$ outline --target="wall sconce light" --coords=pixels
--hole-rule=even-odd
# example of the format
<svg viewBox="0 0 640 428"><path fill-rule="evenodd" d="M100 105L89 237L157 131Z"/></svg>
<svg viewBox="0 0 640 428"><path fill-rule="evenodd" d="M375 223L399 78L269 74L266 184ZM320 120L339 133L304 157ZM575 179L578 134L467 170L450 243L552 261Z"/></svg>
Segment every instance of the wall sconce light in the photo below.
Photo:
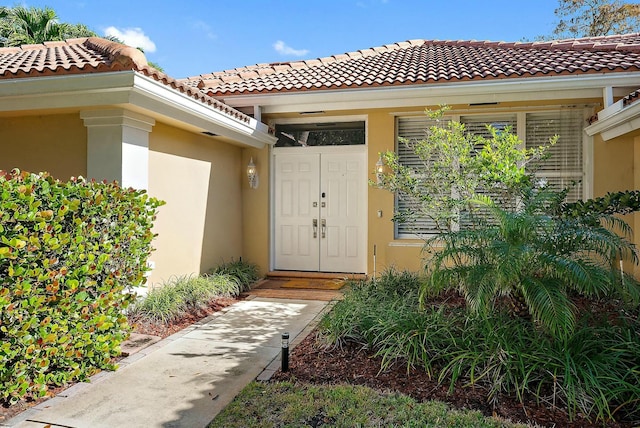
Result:
<svg viewBox="0 0 640 428"><path fill-rule="evenodd" d="M256 166L253 161L253 158L251 157L250 161L247 167L247 175L249 183L250 188L255 189L257 188L259 183L259 179Z"/></svg>
<svg viewBox="0 0 640 428"><path fill-rule="evenodd" d="M379 158L375 165L376 179L376 181L378 185L382 184L382 182L385 170L385 166L384 161L382 157L382 154L379 154Z"/></svg>

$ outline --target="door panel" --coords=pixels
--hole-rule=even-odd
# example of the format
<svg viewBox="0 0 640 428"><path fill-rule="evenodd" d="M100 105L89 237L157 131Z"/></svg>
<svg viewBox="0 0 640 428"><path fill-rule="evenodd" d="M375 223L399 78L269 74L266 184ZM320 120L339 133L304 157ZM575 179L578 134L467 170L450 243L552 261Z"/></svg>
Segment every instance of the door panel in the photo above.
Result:
<svg viewBox="0 0 640 428"><path fill-rule="evenodd" d="M295 154L289 153L275 154L275 269L287 270L362 273L366 271L366 151L338 153L315 153ZM312 225L317 220L317 229Z"/></svg>
<svg viewBox="0 0 640 428"><path fill-rule="evenodd" d="M327 232L325 239L321 239L320 246L320 270L327 272L364 272L366 268L366 215L365 211L366 203L366 157L364 152L360 153L340 153L322 154L321 165L321 190L326 196L320 200L326 203L325 207L321 207L321 219L325 220Z"/></svg>
<svg viewBox="0 0 640 428"><path fill-rule="evenodd" d="M313 202L317 202L317 197L319 189L319 157L314 154L291 155L275 156L275 169L276 173L275 192L275 268L283 270L302 270L317 271L319 267L319 247L317 234L314 238L313 220L318 218L318 208L313 206Z"/></svg>

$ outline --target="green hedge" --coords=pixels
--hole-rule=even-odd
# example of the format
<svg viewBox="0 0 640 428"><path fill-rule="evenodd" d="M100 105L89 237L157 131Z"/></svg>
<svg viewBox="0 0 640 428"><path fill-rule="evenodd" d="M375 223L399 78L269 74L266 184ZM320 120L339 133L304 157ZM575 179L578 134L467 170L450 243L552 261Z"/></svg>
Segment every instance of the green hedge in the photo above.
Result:
<svg viewBox="0 0 640 428"><path fill-rule="evenodd" d="M55 180L46 173L38 175L14 170L9 173L0 170L0 399L14 401L27 396L42 396L49 386L85 379L100 369L114 369L113 358L121 353L119 346L130 331L123 311L133 299L132 289L145 282L146 262L150 254L153 236L151 229L160 202L147 196L144 191L120 188L116 183L88 182L81 178L65 182Z"/></svg>

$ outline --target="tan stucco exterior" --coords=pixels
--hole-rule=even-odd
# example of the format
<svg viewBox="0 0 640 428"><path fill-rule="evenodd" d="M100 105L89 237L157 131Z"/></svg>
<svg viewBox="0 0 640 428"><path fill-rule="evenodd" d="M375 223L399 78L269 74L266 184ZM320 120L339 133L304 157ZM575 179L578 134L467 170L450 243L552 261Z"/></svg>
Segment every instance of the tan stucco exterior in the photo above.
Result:
<svg viewBox="0 0 640 428"><path fill-rule="evenodd" d="M29 171L49 171L54 177L65 180L72 176L90 176L92 165L100 164L100 158L89 153L90 126L101 127L103 118L94 118L95 110L128 110L127 117L121 122L133 127L148 154L148 189L150 194L167 202L160 210L154 232L158 234L151 259L155 267L150 278L150 283L161 283L171 277L203 273L224 261L240 258L256 263L263 274L273 269L272 202L272 147L253 148L228 136L209 137L193 123L200 124L201 115L188 124L180 125L179 118L164 116L136 107L118 105L90 108L6 113L0 117L0 169L18 168ZM367 206L363 222L366 226L367 242L367 274L379 273L388 268L419 270L423 265L421 239L395 239L393 221L394 195L370 185L366 191ZM379 152L395 149L395 123L398 116L423 114L425 108L436 109L437 105L419 105L417 99L415 105L392 108L334 110L318 105L318 114L303 116L297 112L263 114L259 120L272 126L283 121L362 120L366 122L367 168L369 179L373 179ZM640 188L640 136L633 132L605 141L598 135L584 138L593 149L591 194L596 197L615 191ZM580 99L505 102L492 105L452 105L452 114L518 113L559 108L563 106L577 106L590 115L602 110L603 98L586 98ZM250 189L246 175L246 167L252 157L259 175L259 187ZM640 215L629 216L634 229L640 227ZM635 243L640 246L640 233L635 233Z"/></svg>
<svg viewBox="0 0 640 428"><path fill-rule="evenodd" d="M52 115L40 115L16 117L0 117L0 169L9 170L16 168L31 172L49 172L53 177L63 180L67 180L73 176L86 176L87 169L86 164L87 153L86 144L86 129L78 114L56 114Z"/></svg>
<svg viewBox="0 0 640 428"><path fill-rule="evenodd" d="M151 283L166 280L174 275L186 275L203 273L225 261L242 257L242 232L241 167L241 149L232 145L218 143L210 138L176 129L163 124L157 124L150 135L149 170L149 194L166 202L160 209L154 230L159 235L154 242L156 250L150 259L156 266L151 276Z"/></svg>
<svg viewBox="0 0 640 428"><path fill-rule="evenodd" d="M266 148L262 150L248 149L243 150L241 169L242 180L242 223L243 235L242 246L244 258L249 261L258 265L263 274L269 271L270 263L269 257L270 225L269 199L270 195L270 162L269 149ZM246 174L246 167L252 157L259 176L259 186L254 189L250 188Z"/></svg>

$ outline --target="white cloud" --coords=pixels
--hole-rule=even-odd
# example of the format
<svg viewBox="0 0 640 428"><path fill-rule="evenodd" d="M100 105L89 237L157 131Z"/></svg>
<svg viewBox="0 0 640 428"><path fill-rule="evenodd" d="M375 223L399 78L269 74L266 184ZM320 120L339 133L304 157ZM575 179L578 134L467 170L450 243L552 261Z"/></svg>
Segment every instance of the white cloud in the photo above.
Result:
<svg viewBox="0 0 640 428"><path fill-rule="evenodd" d="M156 51L156 44L147 36L146 36L141 28L129 28L119 29L113 26L107 27L104 32L106 36L112 36L117 38L130 46L137 48L142 48L144 52L152 53Z"/></svg>
<svg viewBox="0 0 640 428"><path fill-rule="evenodd" d="M212 39L217 39L217 36L212 29L212 27L203 21L199 20L191 23L192 28L203 33L209 39L214 40Z"/></svg>
<svg viewBox="0 0 640 428"><path fill-rule="evenodd" d="M287 45L284 41L279 40L273 44L274 49L281 55L296 56L304 56L310 51L306 49L295 49Z"/></svg>

